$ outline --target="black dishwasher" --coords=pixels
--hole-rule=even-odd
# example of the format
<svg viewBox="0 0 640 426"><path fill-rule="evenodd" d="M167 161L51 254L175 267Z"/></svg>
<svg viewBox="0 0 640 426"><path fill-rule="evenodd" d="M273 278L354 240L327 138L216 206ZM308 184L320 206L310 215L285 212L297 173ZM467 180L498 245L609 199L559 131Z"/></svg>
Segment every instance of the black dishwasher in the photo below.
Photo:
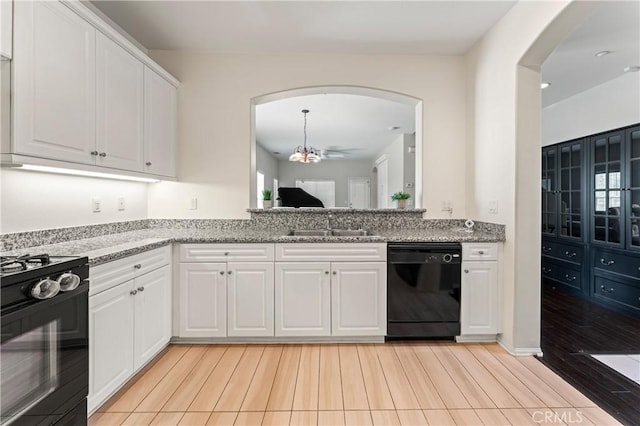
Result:
<svg viewBox="0 0 640 426"><path fill-rule="evenodd" d="M457 243L393 243L388 245L387 292L387 340L399 339L432 338L452 338L460 334L461 245Z"/></svg>

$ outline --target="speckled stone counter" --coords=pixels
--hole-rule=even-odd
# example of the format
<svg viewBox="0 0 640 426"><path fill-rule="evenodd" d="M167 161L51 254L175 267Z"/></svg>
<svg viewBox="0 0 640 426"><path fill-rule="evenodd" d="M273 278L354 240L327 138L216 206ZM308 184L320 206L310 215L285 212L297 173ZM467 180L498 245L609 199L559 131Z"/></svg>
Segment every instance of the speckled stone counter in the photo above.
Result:
<svg viewBox="0 0 640 426"><path fill-rule="evenodd" d="M34 254L42 252L52 255L77 256L88 256L91 265L97 265L173 243L282 243L317 242L321 243L390 242L487 242L504 240L504 233L480 231L469 233L460 228L432 229L370 230L375 235L363 237L300 237L286 236L286 230L225 229L149 228L74 240L59 243L29 247L4 252L5 255L30 253Z"/></svg>

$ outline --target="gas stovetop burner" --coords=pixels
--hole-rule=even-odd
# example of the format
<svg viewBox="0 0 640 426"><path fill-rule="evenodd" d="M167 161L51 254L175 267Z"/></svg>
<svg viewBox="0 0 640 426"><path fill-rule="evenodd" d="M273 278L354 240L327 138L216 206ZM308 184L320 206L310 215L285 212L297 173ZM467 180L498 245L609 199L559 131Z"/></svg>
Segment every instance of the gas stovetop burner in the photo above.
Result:
<svg viewBox="0 0 640 426"><path fill-rule="evenodd" d="M26 254L21 256L0 256L0 273L4 275L5 274L13 273L41 267L51 263L50 255L46 254L32 255Z"/></svg>

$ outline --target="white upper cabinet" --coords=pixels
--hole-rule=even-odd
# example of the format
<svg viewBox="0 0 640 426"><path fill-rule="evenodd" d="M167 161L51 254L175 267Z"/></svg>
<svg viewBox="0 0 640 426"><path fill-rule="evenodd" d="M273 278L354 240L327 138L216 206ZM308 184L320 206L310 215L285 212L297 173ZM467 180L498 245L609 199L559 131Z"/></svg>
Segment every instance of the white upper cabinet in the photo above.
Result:
<svg viewBox="0 0 640 426"><path fill-rule="evenodd" d="M0 55L2 58L11 59L12 55L13 20L13 0L0 0Z"/></svg>
<svg viewBox="0 0 640 426"><path fill-rule="evenodd" d="M102 166L135 171L143 171L143 83L144 65L136 58L99 31L96 36L96 138L96 164Z"/></svg>
<svg viewBox="0 0 640 426"><path fill-rule="evenodd" d="M14 152L39 157L62 159L66 161L90 164L94 162L92 154L95 146L95 98L96 94L95 43L96 31L94 27L60 2L51 1L19 1L14 4L14 37L13 80Z"/></svg>
<svg viewBox="0 0 640 426"><path fill-rule="evenodd" d="M152 70L145 66L144 75L144 121L145 125L144 132L144 172L153 174L172 177L176 177L175 166L175 158L177 109L176 88Z"/></svg>

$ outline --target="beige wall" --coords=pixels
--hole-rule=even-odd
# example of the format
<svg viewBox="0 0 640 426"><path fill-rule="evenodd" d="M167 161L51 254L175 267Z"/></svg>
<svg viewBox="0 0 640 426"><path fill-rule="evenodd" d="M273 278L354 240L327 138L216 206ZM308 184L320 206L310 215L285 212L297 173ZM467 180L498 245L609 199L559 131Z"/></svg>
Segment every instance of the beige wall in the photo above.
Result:
<svg viewBox="0 0 640 426"><path fill-rule="evenodd" d="M467 207L472 216L480 220L506 224L506 237L503 260L503 332L501 343L511 351L521 353L538 352L540 344L540 232L539 174L540 166L540 81L539 66L550 52L566 35L583 21L587 13L595 7L584 2L518 2L468 54L468 108ZM498 214L488 213L492 201L497 202Z"/></svg>
<svg viewBox="0 0 640 426"><path fill-rule="evenodd" d="M0 174L1 191L0 204L1 217L0 233L7 233L112 222L143 219L147 219L147 187L153 184L73 176L7 169L1 169ZM92 200L95 196L102 201L102 210L99 214L92 211ZM117 200L120 196L125 199L125 211L118 211Z"/></svg>
<svg viewBox="0 0 640 426"><path fill-rule="evenodd" d="M249 205L251 120L251 99L263 95L295 88L314 86L343 85L363 86L402 93L423 100L423 203L429 217L445 217L436 207L445 199L451 200L456 211L463 217L465 212L464 163L466 89L465 84L465 61L463 57L450 57L282 54L278 55L213 54L196 52L150 51L151 56L181 81L178 96L178 126L179 137L178 170L180 183L163 183L151 186L149 192L149 217L186 218L192 217L225 218L247 218L245 210ZM198 197L198 210L188 210L190 197Z"/></svg>

